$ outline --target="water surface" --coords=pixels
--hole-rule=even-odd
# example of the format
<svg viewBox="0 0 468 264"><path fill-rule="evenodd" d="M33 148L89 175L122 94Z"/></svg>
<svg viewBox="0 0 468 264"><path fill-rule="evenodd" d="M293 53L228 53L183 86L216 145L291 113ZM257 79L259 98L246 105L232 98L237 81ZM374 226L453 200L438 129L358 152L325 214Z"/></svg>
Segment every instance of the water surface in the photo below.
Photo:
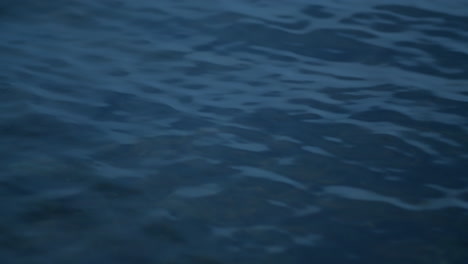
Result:
<svg viewBox="0 0 468 264"><path fill-rule="evenodd" d="M2 215L0 222L0 259L2 263L181 263L390 263L466 263L468 256L468 171L466 167L468 156L468 3L464 1L327 1L213 0L195 1L25 0L0 3L0 188Z"/></svg>

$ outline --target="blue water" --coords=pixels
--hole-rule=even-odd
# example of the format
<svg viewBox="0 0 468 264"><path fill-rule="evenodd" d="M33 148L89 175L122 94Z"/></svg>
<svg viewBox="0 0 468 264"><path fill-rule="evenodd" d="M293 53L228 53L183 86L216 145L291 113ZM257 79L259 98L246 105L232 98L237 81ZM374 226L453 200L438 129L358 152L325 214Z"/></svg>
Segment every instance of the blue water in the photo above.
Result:
<svg viewBox="0 0 468 264"><path fill-rule="evenodd" d="M209 0L197 1L26 0L0 2L0 263L139 264L337 263L379 264L467 264L468 258L468 2L464 0L404 1Z"/></svg>

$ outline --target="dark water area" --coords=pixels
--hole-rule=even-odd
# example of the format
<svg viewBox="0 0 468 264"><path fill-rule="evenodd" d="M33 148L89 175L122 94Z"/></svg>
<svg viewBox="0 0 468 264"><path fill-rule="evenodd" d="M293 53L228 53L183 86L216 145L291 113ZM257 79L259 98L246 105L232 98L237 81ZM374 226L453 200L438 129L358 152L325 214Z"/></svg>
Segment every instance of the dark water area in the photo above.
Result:
<svg viewBox="0 0 468 264"><path fill-rule="evenodd" d="M249 263L467 264L468 256L468 0L406 1L205 0L199 1L24 0L0 2L0 263L28 264L49 263L88 264L100 263L225 264Z"/></svg>

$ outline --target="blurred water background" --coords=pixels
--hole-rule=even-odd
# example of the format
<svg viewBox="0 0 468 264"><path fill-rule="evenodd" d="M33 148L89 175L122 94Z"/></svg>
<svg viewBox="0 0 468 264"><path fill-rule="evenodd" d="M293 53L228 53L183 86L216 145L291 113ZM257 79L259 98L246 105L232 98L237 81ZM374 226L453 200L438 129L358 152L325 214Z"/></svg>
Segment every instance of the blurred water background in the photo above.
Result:
<svg viewBox="0 0 468 264"><path fill-rule="evenodd" d="M0 263L44 263L91 264L98 263L229 264L246 263L467 264L468 256L468 1L322 0L199 0L122 1L108 0L0 1Z"/></svg>

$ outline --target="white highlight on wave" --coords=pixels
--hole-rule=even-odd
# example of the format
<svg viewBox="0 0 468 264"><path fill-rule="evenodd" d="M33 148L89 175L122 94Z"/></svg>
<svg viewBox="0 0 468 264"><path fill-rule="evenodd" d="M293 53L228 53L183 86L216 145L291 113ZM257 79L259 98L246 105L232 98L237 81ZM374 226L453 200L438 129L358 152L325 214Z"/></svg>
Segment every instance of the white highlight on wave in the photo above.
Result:
<svg viewBox="0 0 468 264"><path fill-rule="evenodd" d="M328 186L324 188L324 193L333 195L348 199L365 201L380 202L387 203L402 209L414 211L432 210L436 210L455 207L456 208L468 209L468 202L462 200L457 197L460 193L468 192L468 188L456 190L450 189L436 185L431 185L429 184L425 186L444 192L445 196L438 198L431 198L426 200L420 204L413 204L405 202L398 198L382 195L368 190L345 186Z"/></svg>
<svg viewBox="0 0 468 264"><path fill-rule="evenodd" d="M291 179L285 176L277 174L273 172L258 168L247 166L230 166L234 169L239 170L241 171L243 176L245 176L264 179L272 181L277 182L283 183L294 187L298 189L305 190L307 189L307 186L297 181Z"/></svg>

